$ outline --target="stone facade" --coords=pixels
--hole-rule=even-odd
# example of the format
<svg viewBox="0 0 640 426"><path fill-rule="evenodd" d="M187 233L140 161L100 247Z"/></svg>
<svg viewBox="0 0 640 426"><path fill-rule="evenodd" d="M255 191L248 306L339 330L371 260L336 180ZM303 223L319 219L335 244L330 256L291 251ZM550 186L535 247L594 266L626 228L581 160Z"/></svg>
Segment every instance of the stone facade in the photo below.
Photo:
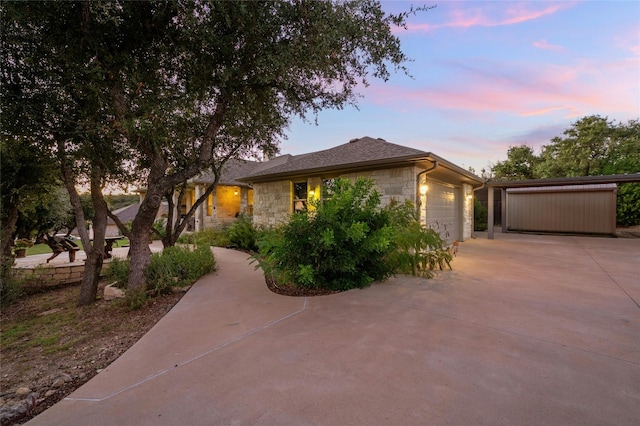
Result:
<svg viewBox="0 0 640 426"><path fill-rule="evenodd" d="M354 180L358 177L362 177L372 179L375 183L376 188L381 195L381 205L386 206L393 200L401 202L409 200L415 203L417 190L416 185L416 177L419 169L412 167L397 168L358 172L341 175L342 177Z"/></svg>
<svg viewBox="0 0 640 426"><path fill-rule="evenodd" d="M292 212L292 180L280 181L254 184L255 200L253 222L259 226L273 226L287 222ZM376 184L376 188L381 195L381 205L388 205L392 199L402 202L406 200L415 201L416 187L416 174L419 169L412 167L405 167L401 168L386 169L344 174L339 177L355 180L358 176L373 179ZM323 177L314 176L306 179L310 198L318 199L321 193Z"/></svg>
<svg viewBox="0 0 640 426"><path fill-rule="evenodd" d="M287 222L292 211L292 184L290 180L280 181L254 184L254 210L253 219L255 225L262 226L276 226Z"/></svg>
<svg viewBox="0 0 640 426"><path fill-rule="evenodd" d="M463 202L463 210L462 214L463 216L462 220L463 224L462 231L462 241L472 238L472 234L474 225L474 209L473 188L470 184L462 184L462 192L464 197Z"/></svg>
<svg viewBox="0 0 640 426"><path fill-rule="evenodd" d="M340 175L340 177L354 180L360 176L374 180L376 188L381 195L381 205L386 206L393 200L400 202L407 200L416 203L416 198L419 194L418 204L421 222L424 226L430 226L430 222L436 221L444 229L438 229L439 232L452 235L442 235L449 241L459 240L463 241L471 237L473 225L473 187L467 184L441 182L451 187L451 202L432 206L429 212L428 194L418 193L419 188L417 178L423 169L412 166L355 172ZM293 211L292 201L293 191L293 180L283 180L274 182L254 183L255 203L253 219L255 226L277 226L287 222ZM311 176L306 179L309 199L318 199L321 193L323 178L319 176ZM434 179L421 176L422 184L426 184ZM438 209L447 209L442 215L438 216Z"/></svg>

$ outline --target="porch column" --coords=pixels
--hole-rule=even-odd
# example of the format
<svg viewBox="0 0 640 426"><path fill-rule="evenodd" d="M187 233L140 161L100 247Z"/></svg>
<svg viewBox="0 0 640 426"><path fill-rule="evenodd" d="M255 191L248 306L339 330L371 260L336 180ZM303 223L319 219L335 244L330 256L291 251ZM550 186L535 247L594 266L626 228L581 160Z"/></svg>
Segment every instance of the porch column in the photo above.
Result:
<svg viewBox="0 0 640 426"><path fill-rule="evenodd" d="M201 231L203 228L202 224L203 216L203 204L200 204L197 208L194 215L195 221L194 231ZM201 185L195 185L195 199L196 201L201 197L203 192Z"/></svg>

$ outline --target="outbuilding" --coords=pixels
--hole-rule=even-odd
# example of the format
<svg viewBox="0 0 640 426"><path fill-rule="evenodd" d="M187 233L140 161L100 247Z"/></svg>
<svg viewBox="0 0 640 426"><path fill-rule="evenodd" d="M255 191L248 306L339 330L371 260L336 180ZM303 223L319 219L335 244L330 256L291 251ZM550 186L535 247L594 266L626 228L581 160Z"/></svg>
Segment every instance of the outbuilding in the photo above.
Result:
<svg viewBox="0 0 640 426"><path fill-rule="evenodd" d="M538 179L514 181L498 181L488 182L488 206L493 205L495 188L501 189L501 225L502 231L566 233L616 235L616 207L617 183L640 182L640 174L626 174L622 175L592 176L564 178ZM488 239L494 239L494 209L488 209Z"/></svg>

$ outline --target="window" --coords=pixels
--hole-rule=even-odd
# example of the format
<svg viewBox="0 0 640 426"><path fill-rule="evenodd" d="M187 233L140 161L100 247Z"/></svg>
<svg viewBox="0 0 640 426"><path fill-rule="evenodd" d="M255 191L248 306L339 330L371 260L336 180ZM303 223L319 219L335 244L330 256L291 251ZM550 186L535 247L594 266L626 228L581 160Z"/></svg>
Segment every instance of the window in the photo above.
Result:
<svg viewBox="0 0 640 426"><path fill-rule="evenodd" d="M293 211L298 212L306 209L307 203L307 182L293 182Z"/></svg>

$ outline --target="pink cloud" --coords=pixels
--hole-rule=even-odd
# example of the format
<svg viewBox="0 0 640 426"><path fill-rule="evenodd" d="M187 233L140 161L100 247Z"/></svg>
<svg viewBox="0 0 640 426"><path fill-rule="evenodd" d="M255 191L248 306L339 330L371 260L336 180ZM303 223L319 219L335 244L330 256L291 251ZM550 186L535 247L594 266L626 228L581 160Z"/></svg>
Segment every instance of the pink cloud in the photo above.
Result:
<svg viewBox="0 0 640 426"><path fill-rule="evenodd" d="M484 3L479 7L470 7L471 3L464 3L458 7L451 9L448 16L443 22L435 24L426 23L418 24L407 24L407 30L415 32L425 32L441 28L468 28L477 26L488 27L512 25L534 20L571 7L576 3L570 1L547 4L543 4L535 2L514 2ZM445 7L457 3L445 3Z"/></svg>
<svg viewBox="0 0 640 426"><path fill-rule="evenodd" d="M366 91L366 98L379 105L390 105L394 108L406 109L425 108L434 109L442 113L449 111L470 114L505 113L525 117L560 114L567 119L593 113L621 113L636 114L640 109L640 103L637 95L640 91L637 77L640 66L640 59L635 58L606 64L586 60L581 63L564 66L539 65L535 67L519 66L506 67L502 64L483 64L480 69L460 68L454 70L447 81L420 88L394 87L387 85L374 85ZM492 69L500 71L496 72L487 71Z"/></svg>
<svg viewBox="0 0 640 426"><path fill-rule="evenodd" d="M533 46L540 49L555 51L562 51L565 49L561 46L557 45L553 45L549 43L544 39L539 40L533 43Z"/></svg>
<svg viewBox="0 0 640 426"><path fill-rule="evenodd" d="M583 114L577 110L577 109L571 106L556 106L552 107L543 108L538 110L534 110L521 113L520 115L524 117L533 116L547 115L557 111L568 111L565 117L577 117Z"/></svg>

